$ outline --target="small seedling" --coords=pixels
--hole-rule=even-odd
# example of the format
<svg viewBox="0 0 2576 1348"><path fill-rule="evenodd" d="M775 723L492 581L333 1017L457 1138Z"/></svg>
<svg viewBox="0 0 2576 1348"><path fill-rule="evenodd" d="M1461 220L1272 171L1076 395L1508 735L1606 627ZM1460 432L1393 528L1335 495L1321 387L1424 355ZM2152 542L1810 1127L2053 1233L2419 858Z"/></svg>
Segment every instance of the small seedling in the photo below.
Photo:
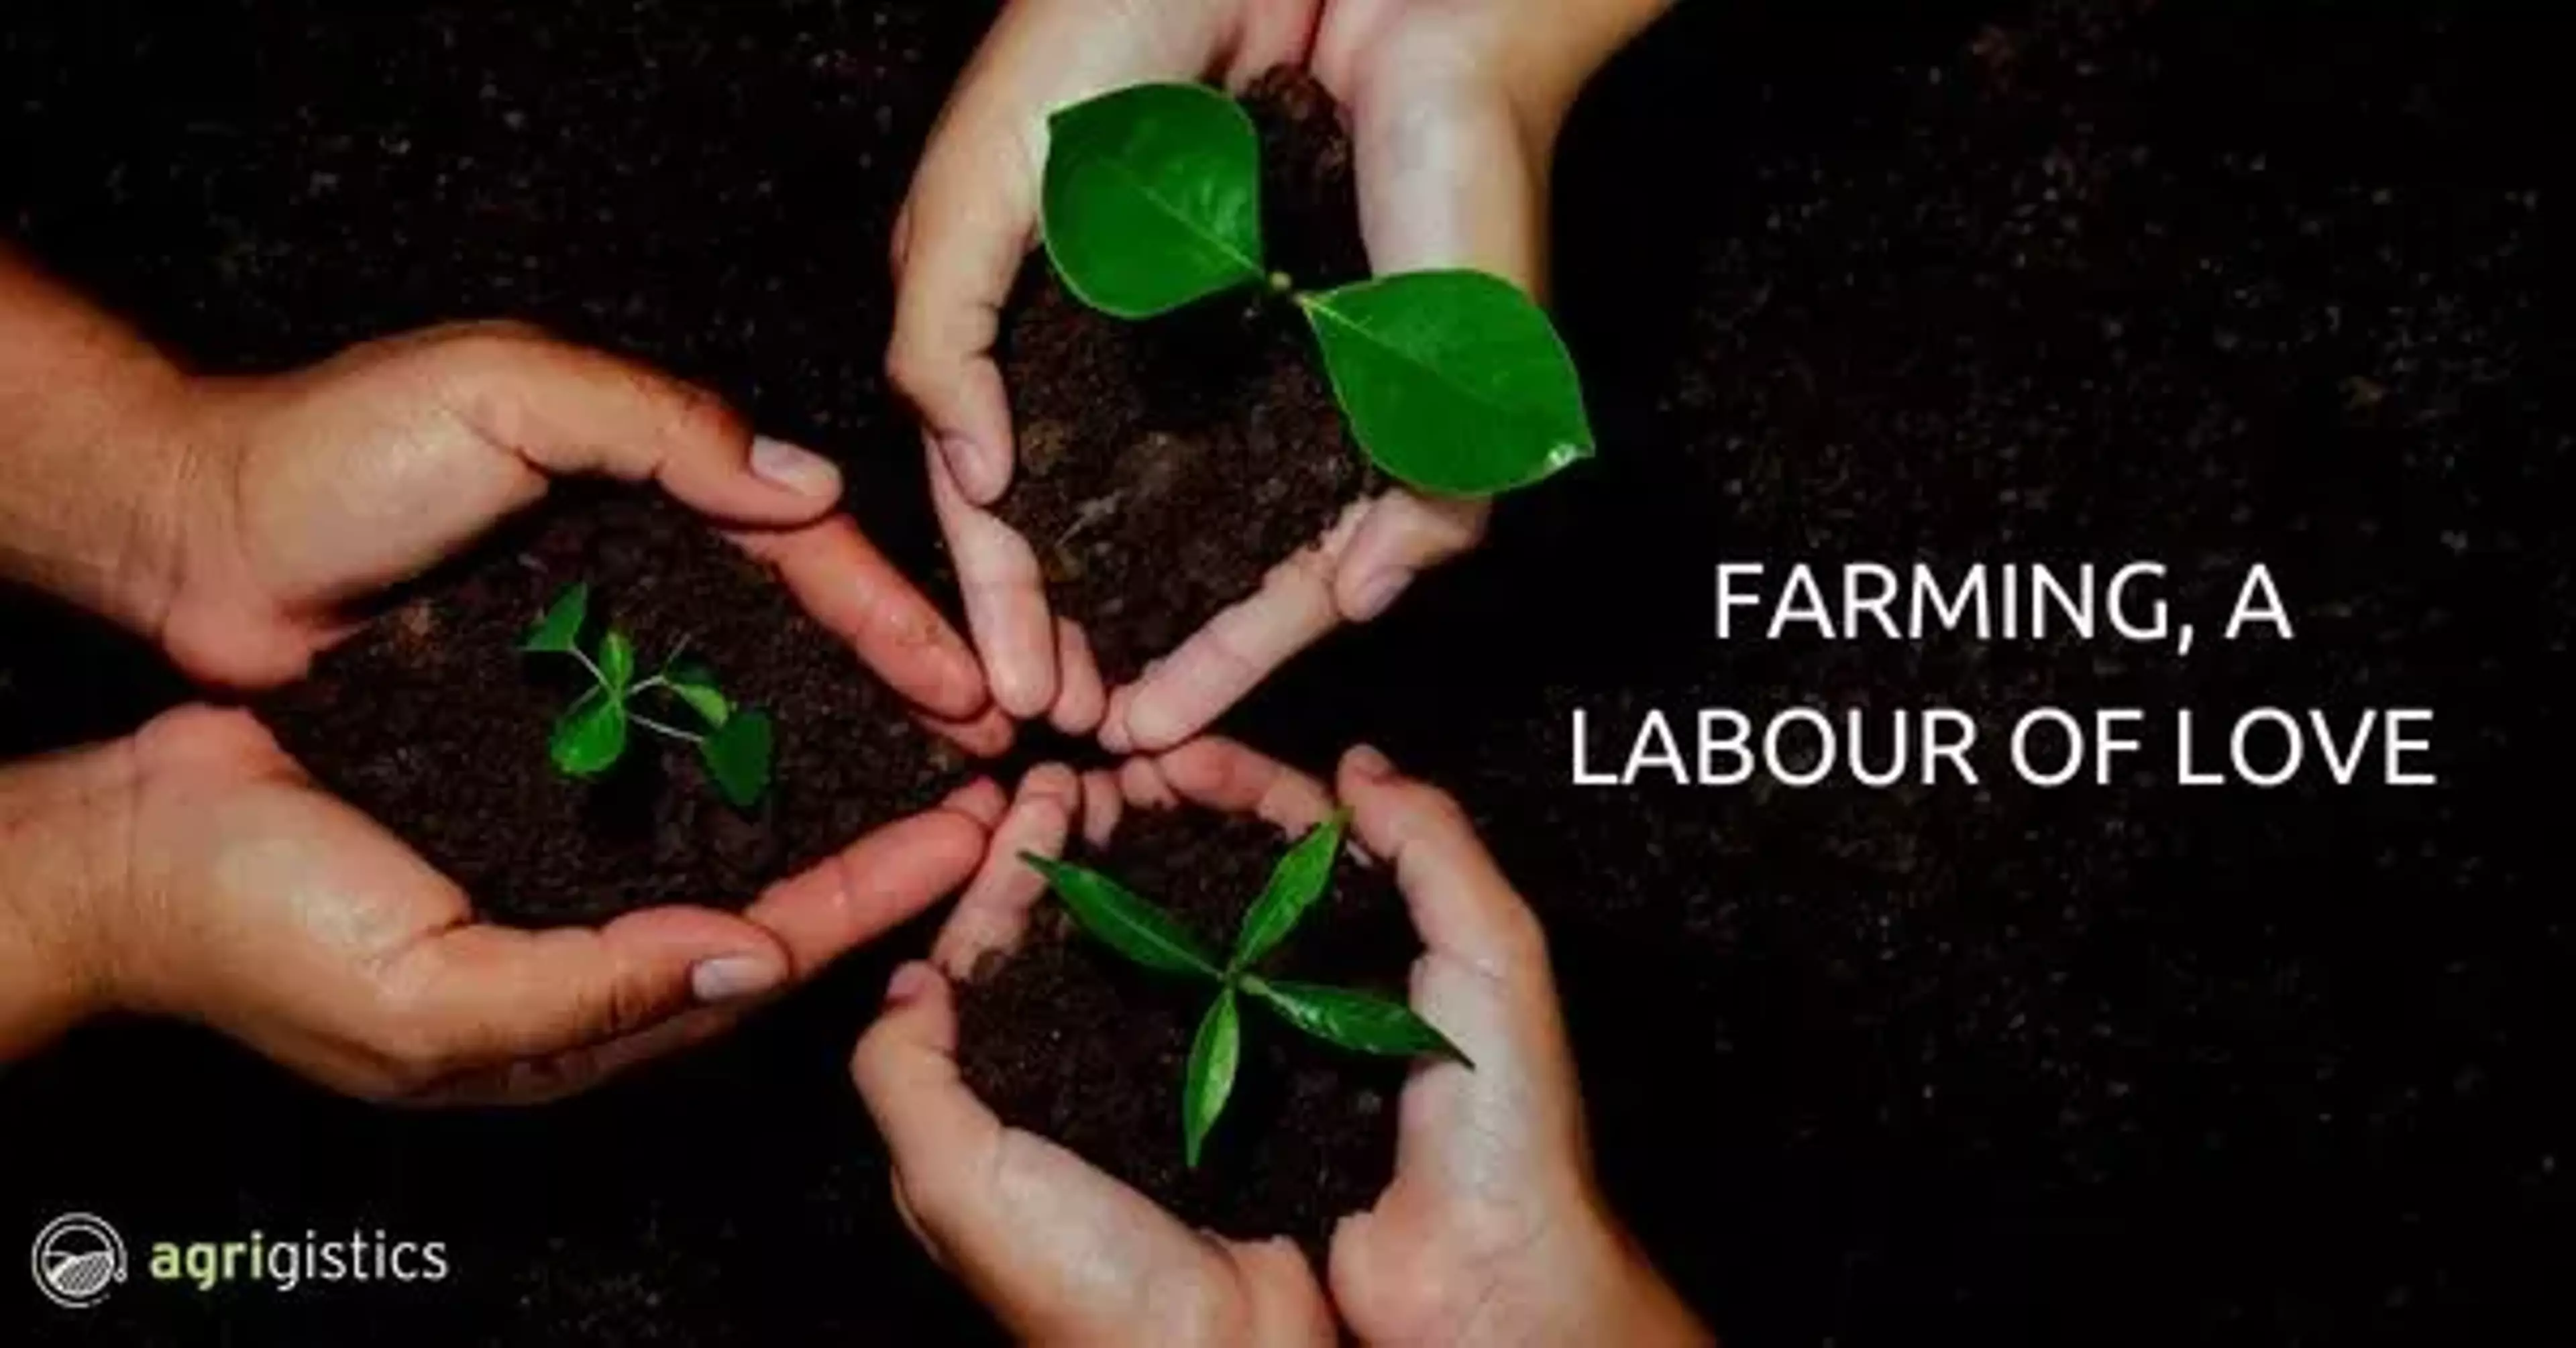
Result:
<svg viewBox="0 0 2576 1348"><path fill-rule="evenodd" d="M1206 1138L1231 1096L1241 1056L1240 997L1252 997L1302 1032L1349 1050L1381 1056L1446 1058L1473 1066L1448 1038L1401 1003L1350 990L1262 977L1253 967L1279 947L1324 894L1342 844L1348 816L1336 812L1286 853L1244 920L1231 957L1221 964L1174 917L1104 874L1025 852L1022 859L1045 878L1081 927L1123 957L1149 970L1215 984L1218 994L1197 1029L1185 1072L1183 1111L1185 1160L1195 1169Z"/></svg>
<svg viewBox="0 0 2576 1348"><path fill-rule="evenodd" d="M1398 274L1310 294L1264 263L1258 135L1245 109L1219 91L1192 84L1145 84L1107 94L1054 113L1042 194L1042 227L1049 258L1071 293L1113 318L1144 320L1229 290L1260 288L1297 304L1322 348L1330 383L1361 447L1387 474L1425 491L1477 498L1532 484L1594 453L1594 441L1571 356L1543 308L1512 283L1476 270L1438 270Z"/></svg>
<svg viewBox="0 0 2576 1348"><path fill-rule="evenodd" d="M685 641L657 673L637 680L636 647L624 633L609 627L598 640L595 656L583 650L581 639L589 618L590 586L579 582L563 592L521 643L525 653L570 656L587 671L594 683L558 720L550 738L550 754L555 767L568 777L589 781L606 773L622 760L633 727L693 746L725 799L737 809L750 810L767 790L772 770L774 728L766 712L736 705L717 687L704 664L685 658ZM656 695L704 724L701 732L646 715L637 704Z"/></svg>

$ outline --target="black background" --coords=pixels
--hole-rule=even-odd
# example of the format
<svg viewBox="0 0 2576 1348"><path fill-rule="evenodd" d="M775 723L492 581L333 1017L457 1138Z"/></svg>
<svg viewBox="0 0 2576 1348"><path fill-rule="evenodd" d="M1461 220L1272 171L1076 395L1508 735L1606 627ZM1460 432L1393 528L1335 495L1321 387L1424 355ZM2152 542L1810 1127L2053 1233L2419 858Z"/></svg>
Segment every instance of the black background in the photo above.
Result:
<svg viewBox="0 0 2576 1348"><path fill-rule="evenodd" d="M1558 296L1607 446L1598 465L1506 508L1492 546L1261 695L1233 728L1312 766L1363 737L1459 790L1552 925L1612 1195L1687 1293L1734 1343L2463 1341L2511 1322L2524 1342L2566 1338L2572 1317L2543 1296L2570 1265L2565 789L2571 460L2566 320L2547 253L2565 240L2563 42L2552 29L2380 6L1946 5L1883 15L1692 0L1594 86L1560 162ZM958 3L201 4L18 4L0 22L0 229L206 369L272 370L368 336L448 317L518 315L676 367L850 464L861 521L924 573L937 569L910 430L881 388L885 234L919 140L990 9ZM841 1064L909 934L857 959L726 1044L555 1110L494 1116L389 1114L323 1097L210 1036L173 1026L100 1024L0 1078L0 1236L85 1207L150 1240L370 1226L449 1243L461 1276L442 1288L191 1294L141 1284L80 1318L0 1289L7 1341L910 1343L979 1337L977 1313L904 1238ZM2231 789L1579 791L1565 784L1570 709L1967 706L1996 723L2029 705L2435 707L2438 789ZM2114 561L2161 558L2208 631L2247 562L2273 565L2300 625L2298 641L2221 646L1715 643L1708 569L1716 560ZM0 752L115 733L177 691L123 644L22 599L0 599Z"/></svg>

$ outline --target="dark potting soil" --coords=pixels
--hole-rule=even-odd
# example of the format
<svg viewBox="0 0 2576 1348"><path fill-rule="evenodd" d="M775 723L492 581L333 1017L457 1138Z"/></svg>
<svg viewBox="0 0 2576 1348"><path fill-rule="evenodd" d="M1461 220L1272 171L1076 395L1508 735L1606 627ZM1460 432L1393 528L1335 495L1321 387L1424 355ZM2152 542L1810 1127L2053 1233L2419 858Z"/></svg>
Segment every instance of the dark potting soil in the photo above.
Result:
<svg viewBox="0 0 2576 1348"><path fill-rule="evenodd" d="M932 803L956 770L956 755L908 722L903 705L761 567L681 509L647 492L573 493L426 584L357 637L320 657L310 679L265 699L258 712L288 750L329 789L373 815L469 892L486 918L526 926L594 923L635 908L674 902L739 909L768 883L822 859L872 828ZM771 788L749 812L724 802L690 747L635 729L620 765L593 784L566 779L550 763L547 738L556 719L591 684L579 665L563 657L520 654L526 629L566 587L586 580L594 588L587 651L608 622L635 640L640 672L656 671L683 644L737 704L769 711L778 735ZM691 723L675 704L637 709L669 724Z"/></svg>
<svg viewBox="0 0 2576 1348"><path fill-rule="evenodd" d="M1194 1172L1183 1164L1181 1106L1185 1066L1211 991L1203 985L1143 972L1080 931L1059 903L1045 901L1022 948L970 981L961 996L960 1064L967 1083L1008 1122L1061 1143L1157 1200L1188 1223L1239 1238L1293 1236L1319 1259L1336 1219L1371 1207L1391 1179L1397 1102L1408 1065L1344 1052L1303 1035L1249 1001L1243 1005L1244 1051L1235 1092ZM1103 854L1085 859L1171 911L1212 948L1227 949L1286 844L1277 829L1258 821L1176 809L1129 818ZM1419 945L1390 877L1345 859L1326 898L1264 967L1294 978L1401 996Z"/></svg>
<svg viewBox="0 0 2576 1348"><path fill-rule="evenodd" d="M1122 682L1177 645L1216 612L1255 591L1267 570L1322 535L1343 506L1374 486L1374 473L1350 441L1305 322L1292 303L1268 293L1222 295L1160 319L1135 324L1096 313L1069 295L1041 252L1027 264L999 349L1019 437L1015 485L995 508L1037 551L1058 611L1084 625L1108 678ZM1262 78L1244 96L1263 142L1263 216L1270 264L1310 290L1366 275L1349 142L1330 94L1300 72L1278 71Z"/></svg>

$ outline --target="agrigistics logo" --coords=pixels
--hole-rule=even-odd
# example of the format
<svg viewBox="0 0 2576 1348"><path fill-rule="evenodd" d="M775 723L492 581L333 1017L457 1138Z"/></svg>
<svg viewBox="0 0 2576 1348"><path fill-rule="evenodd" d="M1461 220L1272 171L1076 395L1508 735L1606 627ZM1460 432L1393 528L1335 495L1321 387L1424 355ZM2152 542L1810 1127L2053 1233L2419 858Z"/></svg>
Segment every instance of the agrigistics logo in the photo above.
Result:
<svg viewBox="0 0 2576 1348"><path fill-rule="evenodd" d="M307 1230L298 1237L275 1238L257 1229L238 1239L143 1242L142 1274L146 1280L209 1295L227 1289L254 1289L289 1295L317 1285L438 1283L448 1280L452 1271L445 1242L399 1239L382 1230L358 1229L343 1235ZM52 1219L36 1234L30 1267L39 1291L54 1304L68 1310L84 1310L102 1304L130 1275L128 1247L118 1230L99 1216L75 1212Z"/></svg>

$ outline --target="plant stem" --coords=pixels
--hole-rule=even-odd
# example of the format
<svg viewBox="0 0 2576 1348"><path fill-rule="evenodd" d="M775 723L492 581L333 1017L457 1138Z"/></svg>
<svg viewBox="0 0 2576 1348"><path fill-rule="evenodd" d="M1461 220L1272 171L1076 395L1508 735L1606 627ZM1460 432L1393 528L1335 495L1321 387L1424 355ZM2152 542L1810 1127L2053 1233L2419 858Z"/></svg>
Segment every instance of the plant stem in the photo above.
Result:
<svg viewBox="0 0 2576 1348"><path fill-rule="evenodd" d="M637 725L675 740L695 745L703 743L705 737L658 721L635 712L630 708L628 712L629 719Z"/></svg>
<svg viewBox="0 0 2576 1348"><path fill-rule="evenodd" d="M1274 271L1268 274L1267 282L1272 293L1282 295L1290 294L1294 287L1293 277L1283 271Z"/></svg>
<svg viewBox="0 0 2576 1348"><path fill-rule="evenodd" d="M589 673L599 687L604 691L610 689L610 684L603 671L578 645L572 645L567 650Z"/></svg>

